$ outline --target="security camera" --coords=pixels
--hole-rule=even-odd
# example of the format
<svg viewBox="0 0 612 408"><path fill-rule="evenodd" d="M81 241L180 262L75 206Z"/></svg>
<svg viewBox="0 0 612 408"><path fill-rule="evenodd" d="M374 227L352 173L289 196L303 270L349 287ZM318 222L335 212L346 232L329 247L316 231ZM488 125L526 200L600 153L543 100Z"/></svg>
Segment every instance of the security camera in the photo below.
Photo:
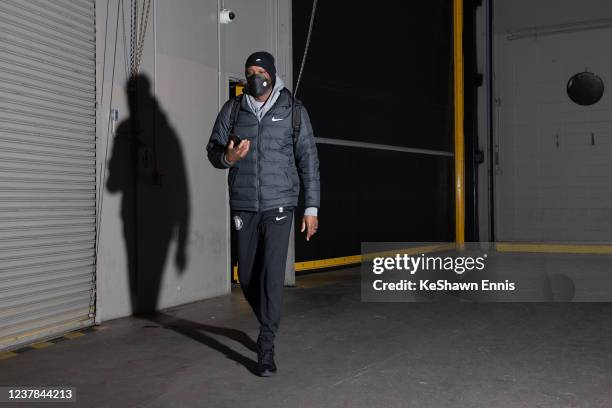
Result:
<svg viewBox="0 0 612 408"><path fill-rule="evenodd" d="M223 9L220 13L220 23L224 24L228 24L234 20L236 16L236 14L232 11L227 9Z"/></svg>

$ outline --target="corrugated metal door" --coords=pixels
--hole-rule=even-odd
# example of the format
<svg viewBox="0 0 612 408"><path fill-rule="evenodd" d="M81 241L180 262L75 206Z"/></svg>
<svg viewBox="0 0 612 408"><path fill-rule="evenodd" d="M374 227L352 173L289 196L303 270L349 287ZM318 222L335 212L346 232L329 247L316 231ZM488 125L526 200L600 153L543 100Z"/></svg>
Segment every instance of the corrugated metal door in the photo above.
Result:
<svg viewBox="0 0 612 408"><path fill-rule="evenodd" d="M1 0L0 5L0 350L92 324L95 311L95 222L96 218L95 159L95 19L94 0L56 0L52 2L39 0Z"/></svg>

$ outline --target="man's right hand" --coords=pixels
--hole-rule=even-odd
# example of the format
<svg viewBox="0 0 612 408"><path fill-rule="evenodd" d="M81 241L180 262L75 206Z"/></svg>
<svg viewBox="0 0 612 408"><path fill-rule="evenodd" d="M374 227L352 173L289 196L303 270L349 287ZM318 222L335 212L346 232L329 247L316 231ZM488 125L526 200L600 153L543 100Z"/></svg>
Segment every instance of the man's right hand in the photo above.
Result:
<svg viewBox="0 0 612 408"><path fill-rule="evenodd" d="M225 153L225 160L232 165L236 163L239 160L243 159L247 154L249 150L250 145L250 141L244 139L236 146L234 146L234 141L230 140Z"/></svg>

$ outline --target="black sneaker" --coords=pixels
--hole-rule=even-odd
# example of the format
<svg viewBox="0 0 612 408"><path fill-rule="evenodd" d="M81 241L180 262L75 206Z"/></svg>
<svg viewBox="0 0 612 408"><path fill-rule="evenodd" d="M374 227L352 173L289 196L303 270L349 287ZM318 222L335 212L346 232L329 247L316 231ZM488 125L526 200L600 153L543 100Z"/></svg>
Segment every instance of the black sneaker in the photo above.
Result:
<svg viewBox="0 0 612 408"><path fill-rule="evenodd" d="M274 349L267 350L263 350L259 349L258 352L258 372L259 376L264 377L268 377L272 376L276 373L277 369L274 360Z"/></svg>

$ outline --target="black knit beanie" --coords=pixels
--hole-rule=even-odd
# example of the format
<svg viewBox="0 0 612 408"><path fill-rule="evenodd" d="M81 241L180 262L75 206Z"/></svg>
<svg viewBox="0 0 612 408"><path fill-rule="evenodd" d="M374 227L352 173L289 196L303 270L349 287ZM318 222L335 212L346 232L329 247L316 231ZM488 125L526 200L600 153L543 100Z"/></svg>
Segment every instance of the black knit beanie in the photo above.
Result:
<svg viewBox="0 0 612 408"><path fill-rule="evenodd" d="M270 77L274 80L276 75L276 70L274 57L269 53L265 51L259 51L250 55L247 59L245 65L245 70L250 66L258 66L264 69L269 73Z"/></svg>

